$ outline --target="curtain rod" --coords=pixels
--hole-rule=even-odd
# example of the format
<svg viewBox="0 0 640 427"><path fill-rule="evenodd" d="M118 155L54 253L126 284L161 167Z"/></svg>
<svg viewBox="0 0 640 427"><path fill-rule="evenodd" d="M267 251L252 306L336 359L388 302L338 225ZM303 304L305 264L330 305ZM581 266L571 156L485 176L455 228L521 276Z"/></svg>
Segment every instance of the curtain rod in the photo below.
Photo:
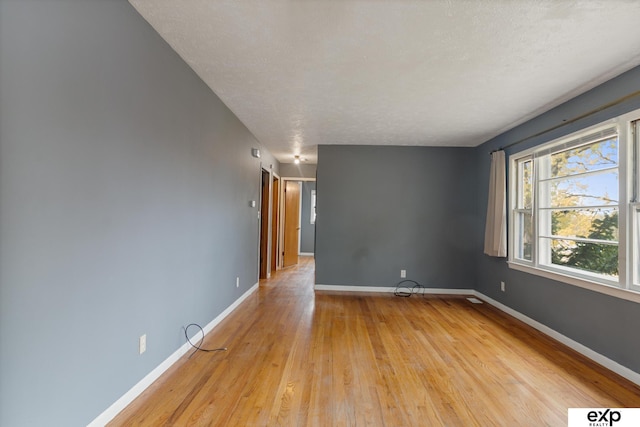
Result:
<svg viewBox="0 0 640 427"><path fill-rule="evenodd" d="M640 91L636 91L618 99L605 104L595 109L568 120L563 120L563 122L559 124L542 131L506 145L490 152L489 154L515 146L534 138L580 120L607 109L620 104L633 98L640 96Z"/></svg>

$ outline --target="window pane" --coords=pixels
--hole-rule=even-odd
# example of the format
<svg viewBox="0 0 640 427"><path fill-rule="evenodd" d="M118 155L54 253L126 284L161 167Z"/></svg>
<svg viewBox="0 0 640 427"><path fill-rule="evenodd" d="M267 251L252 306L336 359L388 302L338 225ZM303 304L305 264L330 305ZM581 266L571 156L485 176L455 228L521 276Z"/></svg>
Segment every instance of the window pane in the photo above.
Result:
<svg viewBox="0 0 640 427"><path fill-rule="evenodd" d="M633 262L633 269L634 283L636 286L640 286L640 206L636 205L636 206L633 210L632 216L632 220L634 224L632 228L634 231L633 241L635 262Z"/></svg>
<svg viewBox="0 0 640 427"><path fill-rule="evenodd" d="M614 205L618 205L618 171L615 170L592 175L568 177L559 180L547 181L541 183L543 192L550 195L549 202L550 206L541 206L544 207L562 207L583 206Z"/></svg>
<svg viewBox="0 0 640 427"><path fill-rule="evenodd" d="M617 166L618 162L618 141L616 137L610 139L591 144L562 151L551 155L551 177L560 177L574 174L600 170L604 168Z"/></svg>
<svg viewBox="0 0 640 427"><path fill-rule="evenodd" d="M618 228L618 209L586 209L562 210L552 211L552 234L556 236L571 237L577 237L604 240L618 241L619 237Z"/></svg>
<svg viewBox="0 0 640 427"><path fill-rule="evenodd" d="M532 261L533 223L532 220L532 214L519 212L516 217L518 233L516 246L517 250L516 258Z"/></svg>
<svg viewBox="0 0 640 427"><path fill-rule="evenodd" d="M618 246L605 244L586 243L568 239L561 240L557 239L545 239L551 243L552 264L575 268L586 271L602 274L616 279L618 275Z"/></svg>
<svg viewBox="0 0 640 427"><path fill-rule="evenodd" d="M518 204L520 208L532 208L532 182L533 174L532 176L533 169L531 160L526 161L522 162L519 165L520 194L518 198L519 200Z"/></svg>

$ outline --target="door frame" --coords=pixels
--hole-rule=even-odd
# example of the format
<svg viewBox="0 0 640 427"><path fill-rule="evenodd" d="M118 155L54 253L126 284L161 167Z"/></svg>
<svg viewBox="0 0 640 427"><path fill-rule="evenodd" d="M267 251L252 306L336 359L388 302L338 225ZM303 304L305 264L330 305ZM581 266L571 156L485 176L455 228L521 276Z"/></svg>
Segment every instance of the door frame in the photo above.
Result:
<svg viewBox="0 0 640 427"><path fill-rule="evenodd" d="M274 177L282 182L280 176L274 172L272 164L266 164L261 162L258 175L259 179L258 190L258 210L259 214L257 232L257 268L256 275L258 282L261 276L260 259L262 243L262 232L261 227L262 223L262 219L265 215L268 222L267 227L267 240L266 263L267 267L266 276L267 279L271 277L271 262L272 252L271 248L273 244L273 233L272 229L273 225L273 203L270 202L273 200L273 187ZM269 175L268 182L268 193L269 201L266 212L262 212L262 179L264 171ZM276 236L279 232L280 222L276 224L277 231ZM279 248L279 238L276 238L276 244ZM279 211L280 206L276 207Z"/></svg>
<svg viewBox="0 0 640 427"><path fill-rule="evenodd" d="M271 174L270 191L272 203L270 205L270 231L269 235L270 241L269 249L270 255L268 278L271 272L281 269L280 258L279 254L280 248L279 241L280 243L280 231L281 227L280 223L282 214L281 205L281 192L283 184L283 181L278 174L272 172ZM274 188L276 179L278 183L277 195L274 194ZM276 266L274 271L271 266ZM274 201L274 195L277 198Z"/></svg>
<svg viewBox="0 0 640 427"><path fill-rule="evenodd" d="M272 185L272 172L262 167L261 172L260 198L259 213L259 252L258 261L259 279L265 279L270 277L271 265L270 255L271 213Z"/></svg>

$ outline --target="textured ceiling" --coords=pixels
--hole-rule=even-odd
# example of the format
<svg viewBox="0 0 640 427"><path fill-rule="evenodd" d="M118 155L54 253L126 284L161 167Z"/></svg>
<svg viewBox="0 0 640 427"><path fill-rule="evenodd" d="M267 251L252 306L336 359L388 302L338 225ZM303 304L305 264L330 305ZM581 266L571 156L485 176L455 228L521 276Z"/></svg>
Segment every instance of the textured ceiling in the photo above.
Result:
<svg viewBox="0 0 640 427"><path fill-rule="evenodd" d="M296 153L315 163L317 144L372 144L450 146L475 146L635 66L640 64L640 1L634 0L435 0L423 1L377 0L308 1L129 0L138 11L214 91L265 147L284 163L291 162Z"/></svg>

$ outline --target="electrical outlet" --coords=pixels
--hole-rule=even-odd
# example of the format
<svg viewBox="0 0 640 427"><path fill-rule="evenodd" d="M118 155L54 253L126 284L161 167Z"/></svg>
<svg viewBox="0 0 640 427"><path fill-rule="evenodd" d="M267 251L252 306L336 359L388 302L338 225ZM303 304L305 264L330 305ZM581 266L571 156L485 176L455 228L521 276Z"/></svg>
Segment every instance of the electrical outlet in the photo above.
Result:
<svg viewBox="0 0 640 427"><path fill-rule="evenodd" d="M236 280L236 288L239 288L239 277L237 277Z"/></svg>
<svg viewBox="0 0 640 427"><path fill-rule="evenodd" d="M143 354L146 350L146 334L143 334L139 339L139 354Z"/></svg>
<svg viewBox="0 0 640 427"><path fill-rule="evenodd" d="M501 281L500 283L501 291L504 292L506 291L506 286L504 281Z"/></svg>
<svg viewBox="0 0 640 427"><path fill-rule="evenodd" d="M402 269L400 272L400 277L402 278L406 278L406 270Z"/></svg>

